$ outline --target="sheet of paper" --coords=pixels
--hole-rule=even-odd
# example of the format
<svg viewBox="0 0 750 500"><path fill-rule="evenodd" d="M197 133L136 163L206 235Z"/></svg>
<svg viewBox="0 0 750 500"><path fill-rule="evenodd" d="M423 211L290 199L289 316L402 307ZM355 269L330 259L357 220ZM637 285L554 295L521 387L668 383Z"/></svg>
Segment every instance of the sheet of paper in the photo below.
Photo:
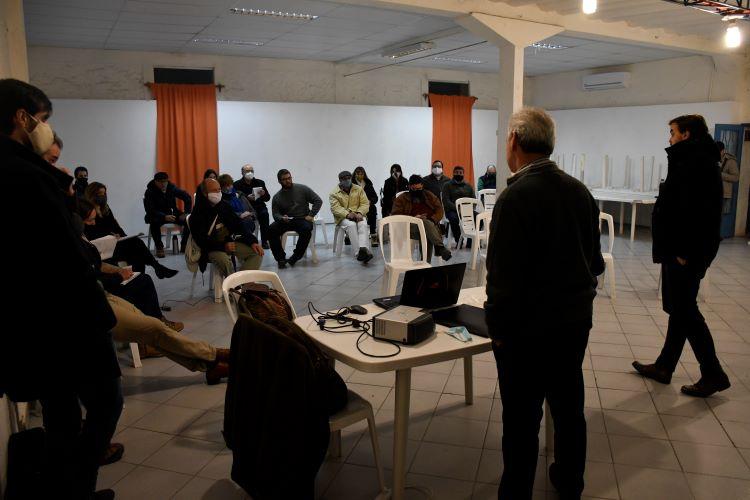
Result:
<svg viewBox="0 0 750 500"><path fill-rule="evenodd" d="M121 282L121 285L125 285L132 281L134 279L138 277L141 273L136 271L137 272L133 272L132 276L128 279Z"/></svg>
<svg viewBox="0 0 750 500"><path fill-rule="evenodd" d="M112 257L114 252L115 247L117 243L117 239L114 235L109 235L104 237L93 240L91 242L97 249L100 254L102 260L106 260Z"/></svg>

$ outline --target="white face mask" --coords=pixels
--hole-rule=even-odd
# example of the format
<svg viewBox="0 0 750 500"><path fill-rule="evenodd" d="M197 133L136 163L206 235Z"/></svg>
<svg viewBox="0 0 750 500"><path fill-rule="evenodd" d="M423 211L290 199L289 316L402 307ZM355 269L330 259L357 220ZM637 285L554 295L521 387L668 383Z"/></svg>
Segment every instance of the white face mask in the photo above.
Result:
<svg viewBox="0 0 750 500"><path fill-rule="evenodd" d="M244 178L249 181L253 180L254 178L254 172L250 171L244 174Z"/></svg>
<svg viewBox="0 0 750 500"><path fill-rule="evenodd" d="M217 204L221 201L222 197L222 193L220 192L212 192L207 194L207 197L209 201L212 205L216 205Z"/></svg>
<svg viewBox="0 0 750 500"><path fill-rule="evenodd" d="M32 120L36 122L36 126L32 132L27 132L27 134L34 150L40 156L47 152L54 142L54 134L49 124L41 121L27 113L27 114Z"/></svg>
<svg viewBox="0 0 750 500"><path fill-rule="evenodd" d="M432 173L437 176L438 176L442 175L443 171L442 167L433 167L432 169Z"/></svg>

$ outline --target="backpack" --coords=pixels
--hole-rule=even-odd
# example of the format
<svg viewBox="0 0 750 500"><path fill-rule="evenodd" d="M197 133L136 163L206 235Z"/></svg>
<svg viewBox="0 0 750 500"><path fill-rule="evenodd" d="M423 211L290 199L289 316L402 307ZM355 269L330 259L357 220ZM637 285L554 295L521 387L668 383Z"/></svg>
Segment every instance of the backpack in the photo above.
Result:
<svg viewBox="0 0 750 500"><path fill-rule="evenodd" d="M266 322L270 319L278 317L283 318L289 321L293 319L293 313L290 305L282 293L266 285L259 283L244 283L241 288L241 292L234 288L232 291L239 296L237 303L237 308L239 313L247 314L258 321Z"/></svg>

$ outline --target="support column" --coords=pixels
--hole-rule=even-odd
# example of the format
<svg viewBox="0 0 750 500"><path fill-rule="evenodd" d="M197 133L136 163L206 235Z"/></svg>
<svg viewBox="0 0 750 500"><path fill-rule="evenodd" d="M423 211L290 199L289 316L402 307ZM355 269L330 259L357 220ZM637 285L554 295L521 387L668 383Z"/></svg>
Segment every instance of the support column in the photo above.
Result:
<svg viewBox="0 0 750 500"><path fill-rule="evenodd" d="M26 39L22 0L0 0L0 78L14 78L25 81L29 81Z"/></svg>
<svg viewBox="0 0 750 500"><path fill-rule="evenodd" d="M524 49L531 44L548 38L563 31L564 27L510 18L506 18L478 13L473 13L455 20L462 26L476 35L499 47L500 68L499 79L497 146L498 150L497 169L498 195L510 172L505 160L506 155L505 146L509 120L512 113L523 107Z"/></svg>

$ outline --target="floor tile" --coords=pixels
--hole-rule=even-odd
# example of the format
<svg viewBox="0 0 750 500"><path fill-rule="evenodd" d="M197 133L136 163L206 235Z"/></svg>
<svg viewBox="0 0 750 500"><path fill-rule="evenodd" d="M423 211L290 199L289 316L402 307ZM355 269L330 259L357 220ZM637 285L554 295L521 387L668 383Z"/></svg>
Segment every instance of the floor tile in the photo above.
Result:
<svg viewBox="0 0 750 500"><path fill-rule="evenodd" d="M481 455L482 449L472 448L443 444L423 442L418 451L411 468L411 472L468 481L474 481Z"/></svg>
<svg viewBox="0 0 750 500"><path fill-rule="evenodd" d="M690 499L691 495L686 478L683 472L615 464L615 470L620 493L622 500L681 500Z"/></svg>
<svg viewBox="0 0 750 500"><path fill-rule="evenodd" d="M683 468L686 472L731 477L742 479L750 479L750 469L738 451L733 447L728 447L682 442L673 442L674 449Z"/></svg>

